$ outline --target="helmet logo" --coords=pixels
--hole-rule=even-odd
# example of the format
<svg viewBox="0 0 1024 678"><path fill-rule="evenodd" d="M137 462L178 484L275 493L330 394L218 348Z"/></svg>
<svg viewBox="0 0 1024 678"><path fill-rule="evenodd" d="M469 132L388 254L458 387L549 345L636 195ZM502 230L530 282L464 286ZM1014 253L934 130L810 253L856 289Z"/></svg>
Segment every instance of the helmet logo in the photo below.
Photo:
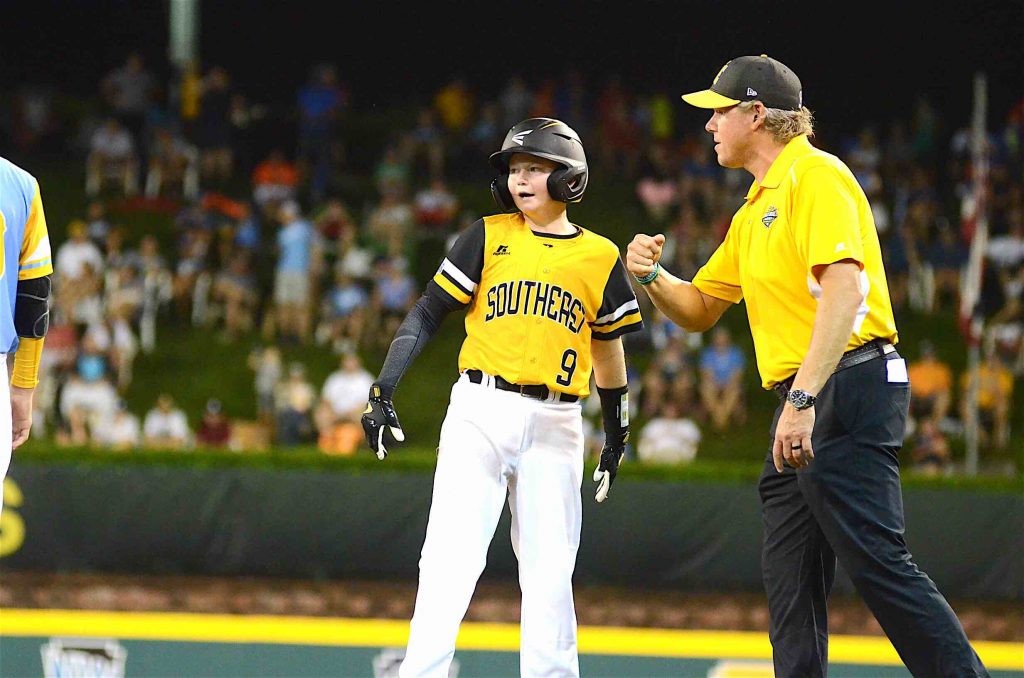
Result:
<svg viewBox="0 0 1024 678"><path fill-rule="evenodd" d="M524 144L524 137L530 134L535 130L527 130L513 135L512 140L515 143L521 146Z"/></svg>

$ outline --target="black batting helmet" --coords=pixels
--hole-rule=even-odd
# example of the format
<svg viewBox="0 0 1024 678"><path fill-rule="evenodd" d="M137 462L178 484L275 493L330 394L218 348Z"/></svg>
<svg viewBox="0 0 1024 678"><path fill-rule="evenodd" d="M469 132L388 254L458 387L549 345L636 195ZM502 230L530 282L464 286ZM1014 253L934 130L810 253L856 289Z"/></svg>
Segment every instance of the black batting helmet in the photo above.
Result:
<svg viewBox="0 0 1024 678"><path fill-rule="evenodd" d="M499 175L491 183L491 192L499 207L509 213L517 210L508 186L509 161L513 154L522 153L544 158L557 163L562 167L552 172L547 181L547 188L552 199L567 203L580 201L587 186L589 174L587 162L582 143L578 134L566 124L556 119L540 117L524 120L511 128L504 139L501 150L491 155L489 159L492 166L499 170Z"/></svg>

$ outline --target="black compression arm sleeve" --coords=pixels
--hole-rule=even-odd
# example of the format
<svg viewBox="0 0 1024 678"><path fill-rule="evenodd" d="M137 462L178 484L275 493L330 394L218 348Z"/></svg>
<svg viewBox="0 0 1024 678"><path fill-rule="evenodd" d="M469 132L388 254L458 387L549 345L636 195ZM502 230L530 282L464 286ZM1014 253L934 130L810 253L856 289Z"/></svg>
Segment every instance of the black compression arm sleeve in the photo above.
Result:
<svg viewBox="0 0 1024 678"><path fill-rule="evenodd" d="M402 322L390 346L376 383L385 397L392 397L397 384L415 358L440 326L445 317L452 311L462 307L455 300L429 286Z"/></svg>
<svg viewBox="0 0 1024 678"><path fill-rule="evenodd" d="M51 279L48 275L37 278L18 281L17 288L14 321L15 330L19 337L38 339L45 337L48 328L49 316L48 302L51 291Z"/></svg>

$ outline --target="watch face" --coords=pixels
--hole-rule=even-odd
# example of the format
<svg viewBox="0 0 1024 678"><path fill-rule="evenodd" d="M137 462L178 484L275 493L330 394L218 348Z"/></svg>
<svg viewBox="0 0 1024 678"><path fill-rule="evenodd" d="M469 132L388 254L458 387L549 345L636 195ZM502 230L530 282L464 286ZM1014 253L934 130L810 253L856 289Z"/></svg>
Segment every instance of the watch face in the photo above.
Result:
<svg viewBox="0 0 1024 678"><path fill-rule="evenodd" d="M800 390L790 391L789 399L796 409L802 409L806 408L810 397L807 392Z"/></svg>

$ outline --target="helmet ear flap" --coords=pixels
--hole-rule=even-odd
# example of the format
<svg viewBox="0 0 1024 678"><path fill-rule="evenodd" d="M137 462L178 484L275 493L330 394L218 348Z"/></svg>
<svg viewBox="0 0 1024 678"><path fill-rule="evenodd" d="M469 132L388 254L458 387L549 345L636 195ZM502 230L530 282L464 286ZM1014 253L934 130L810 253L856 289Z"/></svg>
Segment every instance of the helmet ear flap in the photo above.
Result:
<svg viewBox="0 0 1024 678"><path fill-rule="evenodd" d="M493 179L490 185L491 194L496 204L503 212L512 213L518 211L511 193L508 188L508 172L503 172Z"/></svg>
<svg viewBox="0 0 1024 678"><path fill-rule="evenodd" d="M568 167L560 167L552 172L548 177L547 184L549 195L555 200L567 203L574 203L580 201L587 186L589 174L586 168L582 170Z"/></svg>

